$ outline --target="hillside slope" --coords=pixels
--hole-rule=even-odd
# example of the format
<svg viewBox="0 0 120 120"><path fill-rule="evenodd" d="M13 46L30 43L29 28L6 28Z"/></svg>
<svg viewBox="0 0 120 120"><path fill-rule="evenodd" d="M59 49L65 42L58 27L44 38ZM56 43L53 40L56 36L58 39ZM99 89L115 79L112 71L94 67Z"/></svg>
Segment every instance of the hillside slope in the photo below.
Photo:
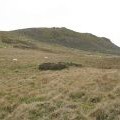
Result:
<svg viewBox="0 0 120 120"><path fill-rule="evenodd" d="M115 55L116 51L119 52L119 48L117 47L108 40L104 38L99 38L93 35L89 34L76 33L76 32L62 28L57 29L53 28L49 29L43 28L41 29L30 29L20 30L8 32L0 32L0 120L119 120L120 118L120 56ZM60 70L40 70L39 66L45 63L63 63L81 65L79 66L70 66L64 69ZM107 54L92 52L92 45L100 52L100 48L103 47L104 51L102 52L109 52L106 50L111 50L114 54ZM87 51L81 50L82 46ZM64 41L60 40L63 36ZM89 44L88 48L84 45ZM72 41L75 45L72 47ZM56 35L54 39L54 31ZM84 39L80 39L82 35ZM77 46L78 42L80 44ZM71 49L73 47L76 49ZM87 35L89 36L87 39Z"/></svg>
<svg viewBox="0 0 120 120"><path fill-rule="evenodd" d="M29 48L29 47L34 48L36 48L35 44L32 43L36 42L44 42L50 44L56 44L71 48L88 51L92 51L105 53L116 54L120 54L120 48L118 47L114 44L108 39L103 37L98 37L89 33L80 33L70 30L66 28L29 28L25 29L22 29L13 31L5 32L1 32L0 37L3 43L11 44L10 43L14 44L14 46L25 46ZM11 41L13 42L10 42Z"/></svg>

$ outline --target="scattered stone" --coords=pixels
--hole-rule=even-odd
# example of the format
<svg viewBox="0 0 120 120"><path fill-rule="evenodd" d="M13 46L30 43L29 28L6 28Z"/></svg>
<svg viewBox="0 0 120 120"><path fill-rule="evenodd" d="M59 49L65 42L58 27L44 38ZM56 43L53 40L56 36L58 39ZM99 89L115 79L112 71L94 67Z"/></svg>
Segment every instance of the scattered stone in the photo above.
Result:
<svg viewBox="0 0 120 120"><path fill-rule="evenodd" d="M46 59L48 59L48 57L43 57Z"/></svg>
<svg viewBox="0 0 120 120"><path fill-rule="evenodd" d="M13 59L13 61L18 61L18 59Z"/></svg>

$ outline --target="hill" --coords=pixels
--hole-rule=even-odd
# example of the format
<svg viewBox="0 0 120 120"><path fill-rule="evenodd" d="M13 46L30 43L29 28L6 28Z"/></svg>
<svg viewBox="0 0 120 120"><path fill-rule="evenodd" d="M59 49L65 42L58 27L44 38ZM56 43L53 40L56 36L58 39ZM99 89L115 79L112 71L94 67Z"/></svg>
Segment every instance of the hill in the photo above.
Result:
<svg viewBox="0 0 120 120"><path fill-rule="evenodd" d="M0 120L119 120L120 118L120 56L114 54L119 54L119 48L110 42L112 41L105 38L100 38L88 33L79 33L63 28L29 28L31 29L26 29L6 32L1 30L0 35ZM49 66L43 68L45 69L40 69L40 65L51 65L52 62L52 65L65 65L64 69L59 69L58 70L59 66L57 66L57 69L48 69ZM97 52L94 52L94 49L97 49ZM111 54L103 54L105 53L113 53ZM103 51L100 49L104 48Z"/></svg>
<svg viewBox="0 0 120 120"><path fill-rule="evenodd" d="M15 48L16 47L20 47L20 45L23 49L24 47L29 48L37 48L37 46L35 45L36 41L38 45L40 41L41 42L42 42L50 44L55 44L63 46L70 48L71 48L88 51L93 52L107 53L112 54L120 54L120 48L114 44L108 39L104 37L98 37L89 33L79 33L68 29L63 27L64 28L31 28L16 30L15 31L3 32L0 33L0 38L2 41L2 43L13 44Z"/></svg>

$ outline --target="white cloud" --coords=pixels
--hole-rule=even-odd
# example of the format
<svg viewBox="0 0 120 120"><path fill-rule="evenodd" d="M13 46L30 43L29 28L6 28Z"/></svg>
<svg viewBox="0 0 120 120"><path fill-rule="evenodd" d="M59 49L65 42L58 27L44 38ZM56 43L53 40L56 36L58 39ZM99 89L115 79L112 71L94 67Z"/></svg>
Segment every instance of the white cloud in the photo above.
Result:
<svg viewBox="0 0 120 120"><path fill-rule="evenodd" d="M31 27L63 27L67 27L74 30L81 32L87 32L95 34L99 36L104 36L109 38L115 43L120 46L120 30L119 32L120 24L120 18L119 14L120 8L119 6L120 4L119 0L0 0L0 30L9 30L22 28Z"/></svg>

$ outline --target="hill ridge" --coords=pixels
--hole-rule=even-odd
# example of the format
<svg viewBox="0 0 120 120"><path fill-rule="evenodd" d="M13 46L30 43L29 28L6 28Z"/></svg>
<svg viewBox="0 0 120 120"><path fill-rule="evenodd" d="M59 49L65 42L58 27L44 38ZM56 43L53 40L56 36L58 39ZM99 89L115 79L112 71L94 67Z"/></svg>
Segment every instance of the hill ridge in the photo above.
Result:
<svg viewBox="0 0 120 120"><path fill-rule="evenodd" d="M88 51L95 52L105 53L116 54L120 54L120 48L118 46L111 42L111 40L107 38L103 37L98 37L90 33L82 33L76 32L67 28L63 27L59 28L60 27L54 27L50 28L30 28L14 30L5 32L6 31L1 31L0 34L0 39L3 43L4 42L6 37L6 39L10 38L13 41L32 41L33 43L36 42L44 42L48 44L56 44L61 45L66 47L71 48ZM1 37L2 36L4 37Z"/></svg>

